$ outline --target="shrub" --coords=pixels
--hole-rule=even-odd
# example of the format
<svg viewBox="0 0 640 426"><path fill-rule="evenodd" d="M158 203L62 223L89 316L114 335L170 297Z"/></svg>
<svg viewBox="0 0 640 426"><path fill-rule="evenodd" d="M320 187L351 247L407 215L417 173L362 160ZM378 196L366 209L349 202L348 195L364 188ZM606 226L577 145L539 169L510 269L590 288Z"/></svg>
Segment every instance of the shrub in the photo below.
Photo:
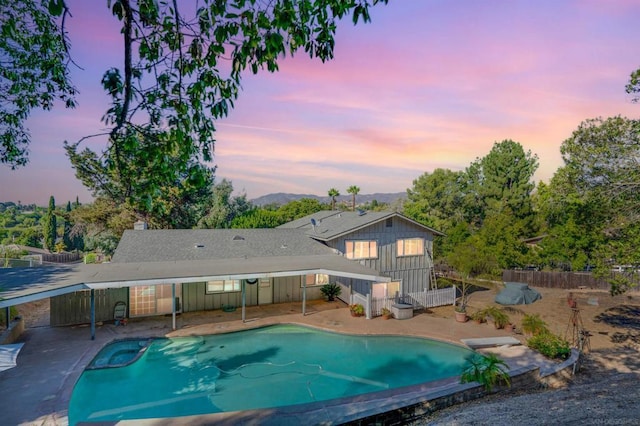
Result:
<svg viewBox="0 0 640 426"><path fill-rule="evenodd" d="M473 354L467 359L468 365L461 374L460 383L477 382L484 386L487 391L491 391L496 384L503 382L510 387L510 377L506 370L509 368L506 363L494 354L489 354L485 356L477 354Z"/></svg>
<svg viewBox="0 0 640 426"><path fill-rule="evenodd" d="M537 335L547 333L549 332L547 325L541 318L538 314L528 314L523 317L522 324L522 329L524 333L531 335Z"/></svg>
<svg viewBox="0 0 640 426"><path fill-rule="evenodd" d="M478 323L485 323L486 321L487 314L485 309L483 309L475 312L470 316L472 320L476 321Z"/></svg>
<svg viewBox="0 0 640 426"><path fill-rule="evenodd" d="M340 295L341 293L341 288L338 284L334 283L329 283L324 285L323 285L320 290L322 294L326 297L328 301L334 301L336 297Z"/></svg>
<svg viewBox="0 0 640 426"><path fill-rule="evenodd" d="M96 263L97 259L97 257L96 253L88 253L84 258L84 263L87 264L91 264Z"/></svg>
<svg viewBox="0 0 640 426"><path fill-rule="evenodd" d="M364 314L364 306L361 304L352 304L351 306L350 304L350 309L351 313L355 316L363 316Z"/></svg>
<svg viewBox="0 0 640 426"><path fill-rule="evenodd" d="M561 337L550 332L533 335L527 342L527 344L530 348L535 350L550 359L567 359L571 352L569 343Z"/></svg>
<svg viewBox="0 0 640 426"><path fill-rule="evenodd" d="M506 312L495 306L491 306L484 310L486 316L491 317L494 323L495 329L501 329L511 322L510 321L509 317Z"/></svg>
<svg viewBox="0 0 640 426"><path fill-rule="evenodd" d="M12 322L11 321L7 321L5 317L6 317L6 309L2 308L4 309L0 309L0 325L7 327L8 327L8 323ZM10 320L18 315L18 312L15 306L11 306L10 309ZM1 297L0 300L2 300Z"/></svg>

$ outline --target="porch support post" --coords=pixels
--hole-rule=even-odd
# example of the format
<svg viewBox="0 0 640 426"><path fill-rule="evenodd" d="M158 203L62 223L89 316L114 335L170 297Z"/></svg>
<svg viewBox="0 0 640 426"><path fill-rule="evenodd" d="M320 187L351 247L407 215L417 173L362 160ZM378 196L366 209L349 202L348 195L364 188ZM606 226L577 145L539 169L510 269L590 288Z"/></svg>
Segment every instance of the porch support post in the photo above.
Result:
<svg viewBox="0 0 640 426"><path fill-rule="evenodd" d="M367 301L367 305L365 309L366 313L366 319L371 319L372 315L371 311L372 309L372 300L371 293L369 292L366 297Z"/></svg>
<svg viewBox="0 0 640 426"><path fill-rule="evenodd" d="M5 314L6 326L8 330L11 322L10 313L10 306L7 306L5 309Z"/></svg>
<svg viewBox="0 0 640 426"><path fill-rule="evenodd" d="M307 291L306 282L306 278L304 275L302 278L303 282L303 286L302 303L302 313L304 317L306 314L306 289Z"/></svg>
<svg viewBox="0 0 640 426"><path fill-rule="evenodd" d="M242 319L243 323L245 322L246 318L246 280L243 279L241 282L242 294Z"/></svg>
<svg viewBox="0 0 640 426"><path fill-rule="evenodd" d="M95 316L95 290L92 288L90 291L90 324L91 336L91 340L95 340L95 323L96 325Z"/></svg>
<svg viewBox="0 0 640 426"><path fill-rule="evenodd" d="M176 330L176 286L175 282L173 283L172 284L172 330Z"/></svg>

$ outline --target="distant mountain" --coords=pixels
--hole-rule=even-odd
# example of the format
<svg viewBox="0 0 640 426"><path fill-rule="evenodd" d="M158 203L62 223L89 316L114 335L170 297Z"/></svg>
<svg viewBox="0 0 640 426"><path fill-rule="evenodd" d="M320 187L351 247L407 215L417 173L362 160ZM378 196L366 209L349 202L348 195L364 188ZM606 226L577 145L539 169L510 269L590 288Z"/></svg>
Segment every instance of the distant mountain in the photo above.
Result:
<svg viewBox="0 0 640 426"><path fill-rule="evenodd" d="M282 205L292 201L295 201L303 198L316 199L323 203L331 203L331 198L327 196L320 196L309 194L272 193L250 200L254 205L261 206L272 204ZM385 193L363 194L358 194L356 197L356 204L362 204L369 203L375 200L379 203L386 203L391 204L400 199L406 199L406 192L400 192L398 193ZM350 202L352 197L350 193L336 198L338 202Z"/></svg>

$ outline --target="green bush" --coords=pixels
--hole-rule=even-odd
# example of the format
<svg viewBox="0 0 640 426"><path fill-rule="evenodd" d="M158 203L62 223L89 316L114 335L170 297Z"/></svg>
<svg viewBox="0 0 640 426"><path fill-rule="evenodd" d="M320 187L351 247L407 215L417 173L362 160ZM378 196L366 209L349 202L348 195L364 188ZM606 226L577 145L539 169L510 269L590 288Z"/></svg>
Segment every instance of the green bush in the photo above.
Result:
<svg viewBox="0 0 640 426"><path fill-rule="evenodd" d="M338 296L341 294L341 288L338 284L334 283L330 283L322 286L320 290L322 294L326 297L328 301L332 301L336 299L334 298Z"/></svg>
<svg viewBox="0 0 640 426"><path fill-rule="evenodd" d="M527 314L523 317L522 324L522 329L524 333L531 335L535 335L544 334L549 332L547 325L541 318L538 314Z"/></svg>
<svg viewBox="0 0 640 426"><path fill-rule="evenodd" d="M550 359L567 359L571 352L569 343L562 338L550 332L533 335L527 342L527 344L530 348L535 350Z"/></svg>
<svg viewBox="0 0 640 426"><path fill-rule="evenodd" d="M4 308L0 308L0 325L7 327L6 314L6 309ZM14 317L18 315L18 312L15 306L11 306L10 309L10 318L16 318Z"/></svg>
<svg viewBox="0 0 640 426"><path fill-rule="evenodd" d="M501 309L495 306L491 306L486 308L483 310L485 317L490 317L494 323L495 329L503 329L506 325L510 323L510 319L507 313Z"/></svg>
<svg viewBox="0 0 640 426"><path fill-rule="evenodd" d="M94 253L88 253L84 258L84 263L87 264L91 264L96 263L97 257L98 256Z"/></svg>
<svg viewBox="0 0 640 426"><path fill-rule="evenodd" d="M508 365L494 354L489 354L485 356L474 354L467 358L467 365L461 374L460 383L477 382L484 386L487 391L491 391L496 384L503 382L510 387L510 377L506 370L509 368Z"/></svg>

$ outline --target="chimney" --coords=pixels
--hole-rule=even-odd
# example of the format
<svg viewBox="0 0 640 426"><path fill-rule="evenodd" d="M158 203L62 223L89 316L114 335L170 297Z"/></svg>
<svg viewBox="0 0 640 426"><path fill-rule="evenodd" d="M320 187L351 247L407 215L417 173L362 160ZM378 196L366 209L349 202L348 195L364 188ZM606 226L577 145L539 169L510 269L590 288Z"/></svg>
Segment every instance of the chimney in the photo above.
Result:
<svg viewBox="0 0 640 426"><path fill-rule="evenodd" d="M148 229L148 225L147 222L143 221L138 221L134 223L134 230L146 230Z"/></svg>

